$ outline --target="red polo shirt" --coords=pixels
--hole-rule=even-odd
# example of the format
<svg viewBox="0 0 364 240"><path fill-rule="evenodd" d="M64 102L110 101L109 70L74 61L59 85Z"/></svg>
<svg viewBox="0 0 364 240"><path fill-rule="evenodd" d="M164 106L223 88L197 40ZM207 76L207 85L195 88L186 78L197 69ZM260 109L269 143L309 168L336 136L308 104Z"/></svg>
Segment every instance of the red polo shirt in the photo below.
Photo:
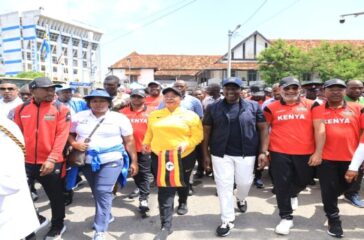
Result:
<svg viewBox="0 0 364 240"><path fill-rule="evenodd" d="M314 101L302 98L298 102L289 105L282 101L275 101L264 108L264 115L267 122L270 123L271 128L269 150L276 152L294 155L306 155L311 154L315 151L315 146L313 122L311 111Z"/></svg>
<svg viewBox="0 0 364 240"><path fill-rule="evenodd" d="M138 111L133 111L132 107L128 106L120 110L120 112L126 115L129 119L132 125L133 129L133 133L136 145L136 151L141 153L142 149L142 144L147 128L147 119L149 115L150 111L150 109L146 106L142 109Z"/></svg>
<svg viewBox="0 0 364 240"><path fill-rule="evenodd" d="M339 161L351 161L353 155L359 143L360 132L364 127L364 118L363 109L360 104L351 102L345 102L343 106L337 109L329 107L327 103L323 103L318 107L313 109L313 116L319 115L323 115L325 122L326 136L326 140L323 152L322 158L326 160Z"/></svg>

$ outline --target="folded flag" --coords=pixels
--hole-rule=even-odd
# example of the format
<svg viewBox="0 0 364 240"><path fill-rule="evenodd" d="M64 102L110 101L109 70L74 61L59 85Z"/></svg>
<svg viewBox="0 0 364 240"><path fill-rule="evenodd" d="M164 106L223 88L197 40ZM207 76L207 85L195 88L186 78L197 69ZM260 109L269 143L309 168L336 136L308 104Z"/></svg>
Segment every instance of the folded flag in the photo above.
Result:
<svg viewBox="0 0 364 240"><path fill-rule="evenodd" d="M181 150L167 150L165 151L161 151L158 156L158 161L157 184L158 187L184 187L186 186L183 179L183 170L181 158Z"/></svg>

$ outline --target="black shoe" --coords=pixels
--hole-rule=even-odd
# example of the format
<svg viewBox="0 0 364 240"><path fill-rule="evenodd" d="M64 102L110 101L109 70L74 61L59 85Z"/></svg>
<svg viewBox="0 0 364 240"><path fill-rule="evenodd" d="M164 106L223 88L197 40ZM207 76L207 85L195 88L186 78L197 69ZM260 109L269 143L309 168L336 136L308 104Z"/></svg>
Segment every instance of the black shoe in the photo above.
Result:
<svg viewBox="0 0 364 240"><path fill-rule="evenodd" d="M337 219L333 219L335 220L329 220L328 223L328 228L327 233L331 236L338 238L342 238L344 233L341 225L341 220Z"/></svg>
<svg viewBox="0 0 364 240"><path fill-rule="evenodd" d="M71 189L70 191L66 191L62 194L64 194L64 205L67 206L71 204L72 204L73 200L73 192Z"/></svg>
<svg viewBox="0 0 364 240"><path fill-rule="evenodd" d="M240 212L245 213L247 210L247 201L245 200L241 201L237 201L237 206L240 211Z"/></svg>
<svg viewBox="0 0 364 240"><path fill-rule="evenodd" d="M128 195L128 198L131 199L138 197L140 195L140 191L139 188L135 188L137 189L134 189L134 191Z"/></svg>
<svg viewBox="0 0 364 240"><path fill-rule="evenodd" d="M163 227L161 229L154 238L154 240L166 240L168 237L172 232L171 230Z"/></svg>
<svg viewBox="0 0 364 240"><path fill-rule="evenodd" d="M230 234L230 230L235 227L233 222L223 222L216 230L216 235L220 237L224 237Z"/></svg>
<svg viewBox="0 0 364 240"><path fill-rule="evenodd" d="M263 179L257 178L255 179L254 180L254 184L257 188L261 189L264 188L264 184L262 180Z"/></svg>
<svg viewBox="0 0 364 240"><path fill-rule="evenodd" d="M194 194L194 190L192 184L189 184L189 191L188 195L191 196Z"/></svg>
<svg viewBox="0 0 364 240"><path fill-rule="evenodd" d="M51 228L46 235L44 239L47 240L57 240L61 239L62 235L65 231L66 230L66 226L61 227L57 227L53 226Z"/></svg>
<svg viewBox="0 0 364 240"><path fill-rule="evenodd" d="M187 214L188 210L187 205L186 203L180 203L177 209L177 214L179 215L183 215Z"/></svg>
<svg viewBox="0 0 364 240"><path fill-rule="evenodd" d="M148 206L148 201L146 200L140 200L139 205L139 210L142 212L148 212L150 210Z"/></svg>
<svg viewBox="0 0 364 240"><path fill-rule="evenodd" d="M195 176L196 178L200 179L204 177L204 171L196 171Z"/></svg>
<svg viewBox="0 0 364 240"><path fill-rule="evenodd" d="M316 183L314 179L310 179L312 180L307 184L312 186L316 185Z"/></svg>

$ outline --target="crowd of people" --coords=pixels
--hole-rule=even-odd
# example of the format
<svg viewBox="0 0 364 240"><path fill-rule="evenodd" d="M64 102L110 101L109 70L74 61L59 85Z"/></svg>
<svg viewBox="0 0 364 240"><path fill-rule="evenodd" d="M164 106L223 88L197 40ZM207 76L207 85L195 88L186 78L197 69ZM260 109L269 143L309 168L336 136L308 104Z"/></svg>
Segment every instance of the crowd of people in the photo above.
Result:
<svg viewBox="0 0 364 240"><path fill-rule="evenodd" d="M364 204L359 195L363 173L362 164L364 160L364 110L363 83L358 80L331 79L324 82L315 80L302 82L291 76L283 78L268 88L262 81L245 86L243 81L235 77L223 80L221 85L212 83L204 88L189 89L186 80L176 80L171 86L163 88L158 81L150 81L144 89L134 89L128 92L117 76L112 75L105 78L103 88L95 89L82 98L75 96L73 87L55 84L47 77L37 78L19 89L14 83L7 81L0 83L0 130L1 146L11 163L0 169L0 239L36 239L37 231L48 225L49 221L32 204L38 198L36 182L40 184L50 201L51 215L50 227L44 239L60 239L66 230L65 220L65 207L73 203L74 188L82 181L82 173L90 186L95 206L93 225L95 240L105 240L109 224L115 220L111 212L113 199L119 188L125 186L128 176L133 177L135 188L129 198L139 197L139 210L143 218L149 217L149 207L148 200L152 186L157 186L161 229L155 236L155 240L167 239L172 232L172 222L174 211L174 199L177 191L178 199L177 214L185 216L188 212L188 196L193 195L193 171L196 166L195 177L212 176L215 182L220 206L221 223L216 229L216 235L222 237L228 236L235 225L234 201L240 213L248 210L247 196L253 183L258 188L263 188L262 171L268 168L277 202L280 220L273 231L280 235L288 235L294 226L293 212L297 207L300 192L319 179L322 201L328 222L327 234L340 239L344 235L338 207L338 197L343 194L353 205L363 208ZM83 166L72 164L70 157L76 150L85 157ZM21 231L10 231L20 223L13 216L23 211L25 224Z"/></svg>

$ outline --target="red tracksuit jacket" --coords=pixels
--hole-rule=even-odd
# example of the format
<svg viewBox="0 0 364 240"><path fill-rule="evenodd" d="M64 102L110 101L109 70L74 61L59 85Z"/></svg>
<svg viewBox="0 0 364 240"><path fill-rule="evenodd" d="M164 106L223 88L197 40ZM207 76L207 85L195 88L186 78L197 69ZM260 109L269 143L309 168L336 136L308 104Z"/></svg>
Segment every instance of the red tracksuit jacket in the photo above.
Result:
<svg viewBox="0 0 364 240"><path fill-rule="evenodd" d="M49 157L57 162L63 162L64 160L62 153L68 138L70 129L70 113L67 107L64 105L55 101L51 102L42 102L38 107L33 98L31 101L20 105L15 109L14 116L14 120L20 128L24 136L25 141L26 155L25 162L31 164L43 164Z"/></svg>

